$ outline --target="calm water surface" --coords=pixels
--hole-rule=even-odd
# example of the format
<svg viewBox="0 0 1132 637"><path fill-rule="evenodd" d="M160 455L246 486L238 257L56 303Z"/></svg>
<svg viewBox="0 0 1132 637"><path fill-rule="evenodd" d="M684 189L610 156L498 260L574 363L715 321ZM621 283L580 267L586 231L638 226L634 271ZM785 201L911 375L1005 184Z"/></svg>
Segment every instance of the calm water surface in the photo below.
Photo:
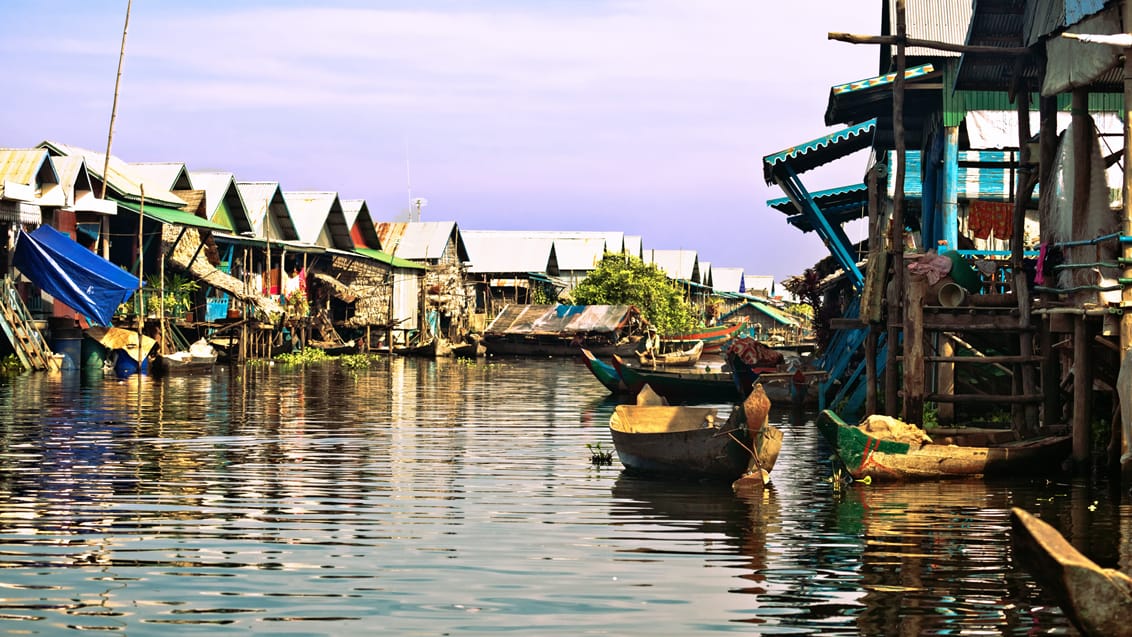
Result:
<svg viewBox="0 0 1132 637"><path fill-rule="evenodd" d="M727 485L666 483L623 476L619 466L594 467L586 444L612 448L606 424L614 404L579 362L560 360L421 361L395 358L358 373L331 364L307 369L278 366L216 371L209 377L131 380L39 373L0 380L0 633L71 634L86 630L147 634L443 635L448 634L600 635L801 634L840 635L1073 634L1062 614L1011 558L1008 508L1023 505L1063 529L1084 552L1109 566L1132 570L1128 497L1117 490L1054 482L967 482L893 487L831 484L828 451L810 423L791 423L786 408L772 415L787 436L771 488L737 497Z"/></svg>

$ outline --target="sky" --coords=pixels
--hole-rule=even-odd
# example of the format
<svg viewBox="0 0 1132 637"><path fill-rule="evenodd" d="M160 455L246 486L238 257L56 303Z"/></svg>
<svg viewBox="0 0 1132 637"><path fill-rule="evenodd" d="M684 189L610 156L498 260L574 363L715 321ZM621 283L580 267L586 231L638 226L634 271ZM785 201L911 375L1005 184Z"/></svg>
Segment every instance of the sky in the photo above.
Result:
<svg viewBox="0 0 1132 637"><path fill-rule="evenodd" d="M461 229L611 231L642 236L645 249L696 249L700 261L784 280L829 254L816 233L801 233L765 202L785 195L763 181L762 157L837 130L823 125L830 86L878 74L878 48L828 41L828 31L879 34L881 1L873 0L504 0L134 1L130 7L116 112L111 129L115 85L127 11L127 0L6 0L0 4L0 55L5 61L4 104L0 118L0 147L27 148L49 140L104 152L110 136L112 154L127 162L183 162L190 171L231 171L238 181L277 181L284 191L332 190L344 199L364 199L376 220L405 220L411 199L422 198L421 221L456 221ZM860 152L801 176L810 191L862 182L867 158Z"/></svg>

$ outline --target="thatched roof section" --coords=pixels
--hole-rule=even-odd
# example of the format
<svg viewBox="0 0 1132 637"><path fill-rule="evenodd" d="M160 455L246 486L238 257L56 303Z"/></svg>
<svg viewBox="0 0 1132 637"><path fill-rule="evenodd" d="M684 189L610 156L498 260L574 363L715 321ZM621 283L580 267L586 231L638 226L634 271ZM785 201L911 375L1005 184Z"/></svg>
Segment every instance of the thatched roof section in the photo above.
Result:
<svg viewBox="0 0 1132 637"><path fill-rule="evenodd" d="M223 290L239 300L253 305L272 322L283 315L283 308L273 299L247 290L244 282L215 268L205 256L205 249L198 249L201 245L200 231L195 228L174 226L169 224L162 224L162 240L163 248L169 256L170 263L190 273L197 279L212 287Z"/></svg>

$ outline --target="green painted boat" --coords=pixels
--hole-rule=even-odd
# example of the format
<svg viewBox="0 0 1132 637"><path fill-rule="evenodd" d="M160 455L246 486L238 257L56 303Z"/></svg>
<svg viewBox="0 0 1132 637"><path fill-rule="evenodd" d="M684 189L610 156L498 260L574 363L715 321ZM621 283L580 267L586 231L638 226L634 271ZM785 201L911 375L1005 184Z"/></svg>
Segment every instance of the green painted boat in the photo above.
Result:
<svg viewBox="0 0 1132 637"><path fill-rule="evenodd" d="M819 431L849 474L855 479L869 478L873 480L904 481L978 477L990 475L1014 475L1026 473L1048 472L1058 467L1072 450L1071 436L1053 435L1026 440L1011 440L995 441L995 437L986 430L932 430L937 442L913 443L879 438L847 424L832 410L822 410L816 422ZM964 444L980 438L988 443L984 445ZM996 434L1010 434L999 430Z"/></svg>

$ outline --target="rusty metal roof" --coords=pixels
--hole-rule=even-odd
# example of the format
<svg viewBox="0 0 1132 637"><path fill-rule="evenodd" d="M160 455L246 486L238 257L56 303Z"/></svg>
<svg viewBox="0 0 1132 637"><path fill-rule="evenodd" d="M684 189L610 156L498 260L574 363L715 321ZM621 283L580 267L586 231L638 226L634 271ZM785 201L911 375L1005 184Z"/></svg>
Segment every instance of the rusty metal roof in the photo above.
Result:
<svg viewBox="0 0 1132 637"><path fill-rule="evenodd" d="M467 248L455 221L440 221L438 222L377 222L376 227L379 239L385 251L398 257L412 260L438 262L443 258L450 241L455 241L458 258L465 262L469 260Z"/></svg>
<svg viewBox="0 0 1132 637"><path fill-rule="evenodd" d="M633 316L639 316L639 312L631 305L589 305L585 306L565 305L507 305L485 329L485 334L502 335L601 333L610 333L624 326Z"/></svg>

